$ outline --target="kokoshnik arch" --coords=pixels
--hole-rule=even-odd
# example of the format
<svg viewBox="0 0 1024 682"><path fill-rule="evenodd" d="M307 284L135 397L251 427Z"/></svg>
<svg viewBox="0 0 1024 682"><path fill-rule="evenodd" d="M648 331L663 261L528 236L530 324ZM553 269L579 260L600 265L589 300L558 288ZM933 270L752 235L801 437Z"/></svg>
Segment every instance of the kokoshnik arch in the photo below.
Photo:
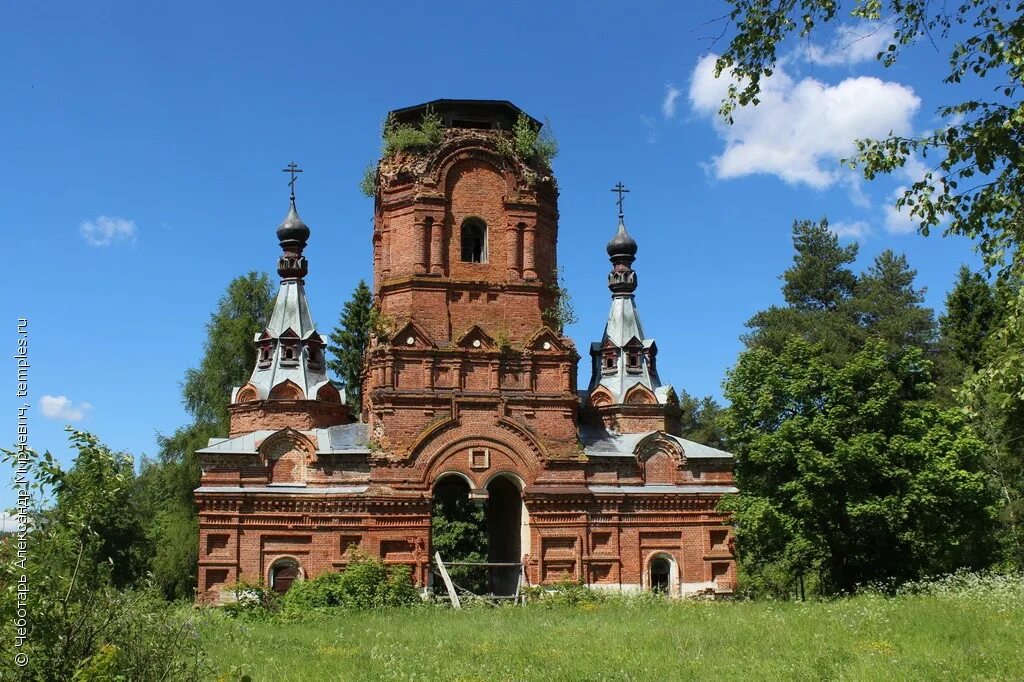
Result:
<svg viewBox="0 0 1024 682"><path fill-rule="evenodd" d="M656 343L644 334L635 302L637 245L621 218L609 244L611 308L600 340L590 345L591 377L586 390L577 390L577 348L549 319L557 289L557 187L545 164L509 154L499 138L523 112L506 101L440 100L391 112L397 122L417 122L430 107L445 123L442 142L429 152L394 152L378 166L373 245L375 303L392 329L373 340L363 362L363 414L351 416L343 392L325 375L324 342L311 320L304 285L309 228L299 216L294 199L277 233L282 251L278 264L281 285L269 325L255 335L257 362L249 381L231 394L230 433L199 451L203 476L196 495L200 515L198 599L217 603L238 580L263 581L281 592L295 581L346 568L354 546L391 564L407 564L420 587L431 584L431 504L434 494L460 493L500 510L489 523L491 560L522 562L531 585L569 578L603 589L664 591L676 595L699 591L731 592L736 581L729 520L715 508L722 494L734 492L731 454L681 438L676 392L658 377Z"/></svg>

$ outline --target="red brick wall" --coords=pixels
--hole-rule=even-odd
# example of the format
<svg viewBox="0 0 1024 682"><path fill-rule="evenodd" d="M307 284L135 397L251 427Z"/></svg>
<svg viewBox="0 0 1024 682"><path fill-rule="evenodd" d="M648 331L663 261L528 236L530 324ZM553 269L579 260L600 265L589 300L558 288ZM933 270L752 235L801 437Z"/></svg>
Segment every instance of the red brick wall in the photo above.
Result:
<svg viewBox="0 0 1024 682"><path fill-rule="evenodd" d="M552 305L557 271L557 190L551 180L529 178L523 166L497 153L492 132L449 131L440 149L427 158L401 157L384 162L373 233L375 298L383 313L394 322L393 337L373 344L364 371L365 414L371 431L372 456L322 457L308 450L278 451L279 460L265 461L258 455L203 456L203 485L261 485L301 473L308 488L345 482L364 482L370 490L358 495L199 493L200 519L199 600L216 601L222 588L238 580L265 581L275 559L297 559L306 578L344 568L351 543L391 563L410 565L418 585L429 580L430 493L438 477L457 471L480 493L494 475L510 474L522 484L529 516L530 542L522 549L530 582L549 582L565 575L602 585L643 586L651 554L662 551L676 561L679 582L698 583L718 577L723 587L735 580L725 516L715 511L717 495L593 496L587 483L637 485L644 482L731 481L731 470L721 464L688 460L667 447L639 458L587 459L578 440L577 355L571 341L557 334L543 335L543 311ZM231 435L262 429L308 429L342 422L337 407L312 401L264 401L231 406ZM588 418L613 422L625 431L675 429L673 407L647 405L599 409ZM488 260L481 264L461 263L460 227L467 216L483 219L488 226ZM486 462L471 457L472 450L486 450Z"/></svg>

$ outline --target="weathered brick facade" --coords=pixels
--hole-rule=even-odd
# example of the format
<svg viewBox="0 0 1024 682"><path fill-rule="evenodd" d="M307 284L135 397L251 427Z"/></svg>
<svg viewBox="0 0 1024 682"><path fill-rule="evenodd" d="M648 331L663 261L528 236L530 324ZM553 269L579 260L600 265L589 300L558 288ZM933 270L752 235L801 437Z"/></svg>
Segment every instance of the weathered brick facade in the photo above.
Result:
<svg viewBox="0 0 1024 682"><path fill-rule="evenodd" d="M497 498L495 479L513 481L519 509L508 511L520 531L500 540L524 563L526 580L535 585L569 576L596 586L629 590L660 586L678 594L699 589L730 590L736 578L727 519L715 509L719 497L733 488L730 455L680 438L676 394L657 380L654 342L643 338L632 301L636 278L631 266L637 246L611 242L613 307L603 341L590 347L595 375L587 391L576 390L578 351L550 314L557 297L557 188L544 162L522 159L499 140L521 112L508 102L440 101L433 106L447 124L441 142L429 150L399 152L380 162L373 233L374 295L386 327L372 343L364 362L362 416L353 424L338 392L320 379L323 345L308 319L303 289L305 228L294 211L278 233L282 241L282 291L271 327L255 338L265 349L251 382L233 395L231 434L201 451L199 599L216 602L222 589L241 579L273 582L281 566L297 568L299 579L345 568L348 548L356 545L390 563L409 564L419 585L431 583L430 498L437 482L455 476L466 483L473 499ZM423 106L395 112L398 121L417 121ZM297 364L305 379L279 379Z"/></svg>

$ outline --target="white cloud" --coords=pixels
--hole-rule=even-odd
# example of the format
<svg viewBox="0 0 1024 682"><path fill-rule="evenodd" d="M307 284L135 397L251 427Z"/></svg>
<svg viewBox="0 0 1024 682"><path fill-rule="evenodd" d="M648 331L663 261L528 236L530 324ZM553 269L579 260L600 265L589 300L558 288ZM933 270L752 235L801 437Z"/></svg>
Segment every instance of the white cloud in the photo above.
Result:
<svg viewBox="0 0 1024 682"><path fill-rule="evenodd" d="M665 96L662 105L662 112L665 118L666 119L670 119L675 115L676 109L676 102L682 92L671 84L667 82Z"/></svg>
<svg viewBox="0 0 1024 682"><path fill-rule="evenodd" d="M699 61L692 74L689 96L693 110L711 120L725 145L722 154L713 158L710 168L718 178L726 179L759 173L774 174L790 184L803 183L819 189L829 187L846 175L837 160L854 152L854 140L858 138L882 138L888 134L912 134L911 118L922 103L912 89L901 84L870 77L848 78L833 86L811 78L796 81L780 68L770 77L761 81L760 104L736 109L732 126L725 124L717 113L729 86L728 78L714 78L714 63L718 56L711 54Z"/></svg>
<svg viewBox="0 0 1024 682"><path fill-rule="evenodd" d="M82 236L89 245L96 246L107 246L116 241L134 240L136 235L136 226L134 221L116 217L111 217L103 215L93 220L81 222L79 229Z"/></svg>
<svg viewBox="0 0 1024 682"><path fill-rule="evenodd" d="M906 206L901 209L897 209L895 205L896 201L901 197L908 188L905 186L900 186L895 189L890 196L888 202L884 206L885 227L890 233L903 234L907 234L915 232L918 228L920 223L919 219L915 218L910 215L911 207Z"/></svg>
<svg viewBox="0 0 1024 682"><path fill-rule="evenodd" d="M842 221L836 222L830 222L829 227L834 234L839 237L860 241L866 238L871 232L869 224L865 221L854 221L846 222Z"/></svg>
<svg viewBox="0 0 1024 682"><path fill-rule="evenodd" d="M76 405L70 399L65 396L57 396L43 395L40 400L40 409L44 416L51 419L55 419L71 421L79 421L83 419L85 415L92 407L90 403L83 402Z"/></svg>
<svg viewBox="0 0 1024 682"><path fill-rule="evenodd" d="M826 66L851 65L875 59L878 53L886 49L892 41L892 26L877 22L865 22L855 25L840 25L830 46L812 45L807 49L806 56L807 60L813 63Z"/></svg>

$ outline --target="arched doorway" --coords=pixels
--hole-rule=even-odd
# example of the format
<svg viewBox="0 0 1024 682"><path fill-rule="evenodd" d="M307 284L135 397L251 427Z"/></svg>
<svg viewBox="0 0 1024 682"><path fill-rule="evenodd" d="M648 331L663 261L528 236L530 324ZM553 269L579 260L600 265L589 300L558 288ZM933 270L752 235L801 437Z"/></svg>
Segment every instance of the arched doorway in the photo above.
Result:
<svg viewBox="0 0 1024 682"><path fill-rule="evenodd" d="M450 473L441 476L434 485L433 492L431 522L431 556L438 552L446 564L463 562L479 563L488 561L488 535L486 509L481 500L472 500L470 483L462 474ZM486 571L476 567L454 565L447 568L455 584L476 594L482 594L488 591L488 577Z"/></svg>
<svg viewBox="0 0 1024 682"><path fill-rule="evenodd" d="M522 543L524 510L519 487L509 476L499 475L491 480L487 487L488 494L487 507L488 561L494 563L519 563L522 559ZM492 593L498 595L511 595L515 593L521 569L515 566L491 567L490 574L490 588Z"/></svg>
<svg viewBox="0 0 1024 682"><path fill-rule="evenodd" d="M672 556L663 553L659 553L652 556L648 563L647 585L649 590L656 593L668 595L674 594L676 586L675 562Z"/></svg>
<svg viewBox="0 0 1024 682"><path fill-rule="evenodd" d="M270 570L270 585L272 590L279 594L284 594L290 588L294 581L300 578L300 568L298 563L293 559L288 558L275 561Z"/></svg>

